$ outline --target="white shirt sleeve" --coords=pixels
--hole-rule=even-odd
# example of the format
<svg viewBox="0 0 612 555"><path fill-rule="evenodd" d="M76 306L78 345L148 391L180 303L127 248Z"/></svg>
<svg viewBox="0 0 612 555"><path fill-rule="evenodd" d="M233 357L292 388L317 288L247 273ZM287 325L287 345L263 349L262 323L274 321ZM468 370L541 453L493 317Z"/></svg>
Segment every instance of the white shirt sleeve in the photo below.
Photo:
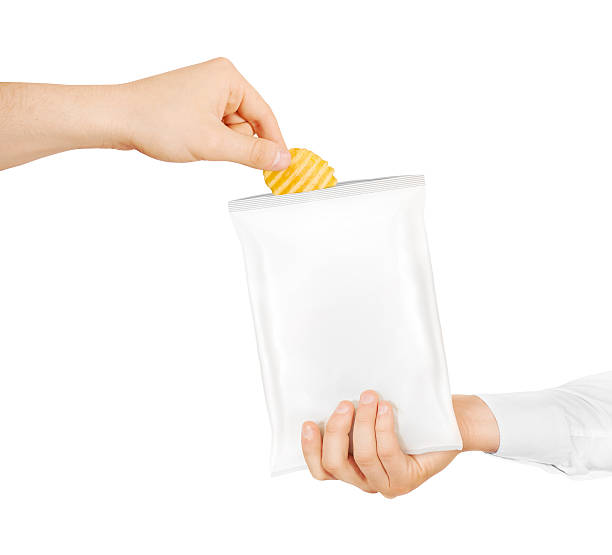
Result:
<svg viewBox="0 0 612 555"><path fill-rule="evenodd" d="M556 388L541 391L503 394L478 395L489 407L497 420L500 432L500 445L495 455L524 462L544 465L547 469L578 477L596 477L612 475L612 371L576 380Z"/></svg>

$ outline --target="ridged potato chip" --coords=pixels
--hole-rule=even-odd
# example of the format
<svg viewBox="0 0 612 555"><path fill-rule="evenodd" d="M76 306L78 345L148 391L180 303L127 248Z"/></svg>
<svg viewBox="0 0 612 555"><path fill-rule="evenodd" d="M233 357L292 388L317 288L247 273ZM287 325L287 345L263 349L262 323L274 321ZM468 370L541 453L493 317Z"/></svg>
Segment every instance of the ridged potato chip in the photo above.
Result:
<svg viewBox="0 0 612 555"><path fill-rule="evenodd" d="M271 171L267 170L263 172L265 181L273 194L278 195L303 192L332 187L338 182L334 175L334 169L323 159L309 150L301 148L290 148L291 158L291 164L284 171Z"/></svg>

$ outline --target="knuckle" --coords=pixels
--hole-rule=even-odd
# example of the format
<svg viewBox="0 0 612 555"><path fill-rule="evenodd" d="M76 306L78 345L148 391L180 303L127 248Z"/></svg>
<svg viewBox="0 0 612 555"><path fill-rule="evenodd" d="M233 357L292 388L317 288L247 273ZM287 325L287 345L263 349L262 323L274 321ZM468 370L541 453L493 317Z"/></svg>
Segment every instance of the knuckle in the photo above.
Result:
<svg viewBox="0 0 612 555"><path fill-rule="evenodd" d="M379 491L369 486L364 486L360 488L366 493L371 494L375 494Z"/></svg>
<svg viewBox="0 0 612 555"><path fill-rule="evenodd" d="M212 60L212 61L218 65L223 67L230 68L234 67L231 61L226 57L218 57Z"/></svg>
<svg viewBox="0 0 612 555"><path fill-rule="evenodd" d="M366 424L371 425L374 421L374 419L372 415L362 410L358 410L355 416L355 422L359 424Z"/></svg>
<svg viewBox="0 0 612 555"><path fill-rule="evenodd" d="M390 485L387 487L382 491L381 492L384 497L388 499L393 499L398 496L403 494L404 493L401 489L396 486L392 486Z"/></svg>
<svg viewBox="0 0 612 555"><path fill-rule="evenodd" d="M322 465L324 469L332 475L338 471L341 467L341 463L338 459L334 458L326 457L324 456L322 460Z"/></svg>
<svg viewBox="0 0 612 555"><path fill-rule="evenodd" d="M360 467L365 466L371 466L375 463L376 459L375 454L370 451L360 450L353 450L353 456L355 461Z"/></svg>
<svg viewBox="0 0 612 555"><path fill-rule="evenodd" d="M379 446L377 447L377 451L378 457L382 460L387 460L393 457L395 453L394 450L386 446Z"/></svg>
<svg viewBox="0 0 612 555"><path fill-rule="evenodd" d="M266 163L267 153L266 144L259 140L255 140L251 145L249 157L251 162L255 165L263 165Z"/></svg>
<svg viewBox="0 0 612 555"><path fill-rule="evenodd" d="M345 427L341 419L333 417L329 420L326 425L325 429L327 433L336 434L340 433L345 431Z"/></svg>

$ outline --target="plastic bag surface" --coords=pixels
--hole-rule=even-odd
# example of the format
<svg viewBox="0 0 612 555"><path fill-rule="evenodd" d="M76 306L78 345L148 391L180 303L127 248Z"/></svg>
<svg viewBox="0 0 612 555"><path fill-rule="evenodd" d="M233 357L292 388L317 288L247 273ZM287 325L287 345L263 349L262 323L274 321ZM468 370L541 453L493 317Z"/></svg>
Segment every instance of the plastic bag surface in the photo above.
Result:
<svg viewBox="0 0 612 555"><path fill-rule="evenodd" d="M423 217L424 183L422 176L403 176L343 183L329 189L279 196L269 194L229 202L230 213L242 244L264 388L272 430L271 467L273 475L305 467L300 439L302 421L313 420L322 425L341 399L356 401L361 391L372 388L394 405L395 422L403 451L413 454L441 450L461 449L462 445L452 406Z"/></svg>

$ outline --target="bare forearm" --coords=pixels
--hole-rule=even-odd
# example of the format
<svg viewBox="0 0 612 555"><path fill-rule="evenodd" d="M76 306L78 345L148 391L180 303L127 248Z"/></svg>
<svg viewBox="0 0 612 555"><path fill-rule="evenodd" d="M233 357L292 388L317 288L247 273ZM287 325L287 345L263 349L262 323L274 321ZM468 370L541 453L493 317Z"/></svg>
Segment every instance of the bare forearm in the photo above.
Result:
<svg viewBox="0 0 612 555"><path fill-rule="evenodd" d="M472 395L453 395L453 405L463 442L463 451L474 451L495 452L499 447L499 430L495 417L487 405L479 397Z"/></svg>
<svg viewBox="0 0 612 555"><path fill-rule="evenodd" d="M0 83L0 169L4 169L52 154L72 149L93 148L120 147L118 128L121 122L121 104L118 100L119 86L77 86L25 83Z"/></svg>

